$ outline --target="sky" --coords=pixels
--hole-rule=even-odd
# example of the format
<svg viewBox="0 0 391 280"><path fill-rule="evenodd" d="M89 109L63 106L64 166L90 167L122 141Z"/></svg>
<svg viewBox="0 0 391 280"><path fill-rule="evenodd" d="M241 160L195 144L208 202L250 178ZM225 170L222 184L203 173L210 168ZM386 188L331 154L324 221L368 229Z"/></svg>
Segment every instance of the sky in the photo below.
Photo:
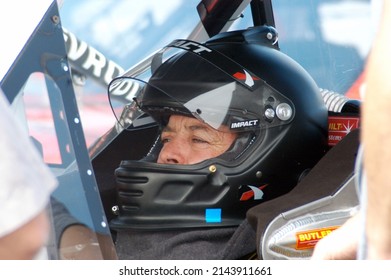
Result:
<svg viewBox="0 0 391 280"><path fill-rule="evenodd" d="M51 0L37 0L33 1L29 0L20 0L16 1L0 1L0 38L2 38L2 48L0 60L0 80L2 80L9 68L17 57L26 42L42 18L44 14L50 6L52 2ZM7 38L6 45L4 38Z"/></svg>

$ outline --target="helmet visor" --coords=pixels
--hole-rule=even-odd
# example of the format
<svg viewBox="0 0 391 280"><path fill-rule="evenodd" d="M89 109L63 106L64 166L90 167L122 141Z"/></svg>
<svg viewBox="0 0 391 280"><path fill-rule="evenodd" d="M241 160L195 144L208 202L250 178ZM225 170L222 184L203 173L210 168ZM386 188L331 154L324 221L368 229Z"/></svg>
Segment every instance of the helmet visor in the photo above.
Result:
<svg viewBox="0 0 391 280"><path fill-rule="evenodd" d="M153 120L164 125L171 114L178 114L196 118L217 130L231 130L237 132L248 131L286 124L292 120L294 115L294 107L291 101L268 85L265 81L221 53L195 42L180 40L173 43L155 54L150 61L148 69L144 71L138 71L138 75L134 76L127 75L114 79L109 85L108 89L110 102L118 122L124 129L132 128L149 123Z"/></svg>

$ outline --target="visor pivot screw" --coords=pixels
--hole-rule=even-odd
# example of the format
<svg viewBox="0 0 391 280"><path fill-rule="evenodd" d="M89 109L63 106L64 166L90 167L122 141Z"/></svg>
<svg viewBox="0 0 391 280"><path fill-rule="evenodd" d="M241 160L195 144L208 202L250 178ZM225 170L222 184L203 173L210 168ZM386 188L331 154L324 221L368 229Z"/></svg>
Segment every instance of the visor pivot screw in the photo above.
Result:
<svg viewBox="0 0 391 280"><path fill-rule="evenodd" d="M256 177L256 178L260 179L262 176L262 172L261 171L257 171L255 175Z"/></svg>
<svg viewBox="0 0 391 280"><path fill-rule="evenodd" d="M275 116L275 111L271 108L267 108L265 111L265 116L268 120L272 120Z"/></svg>
<svg viewBox="0 0 391 280"><path fill-rule="evenodd" d="M209 168L209 170L212 174L213 173L217 171L217 167L215 165L211 165Z"/></svg>
<svg viewBox="0 0 391 280"><path fill-rule="evenodd" d="M111 209L112 213L115 215L119 215L119 206L118 205L114 205Z"/></svg>
<svg viewBox="0 0 391 280"><path fill-rule="evenodd" d="M287 121L288 120L292 117L293 113L292 107L289 104L285 103L280 103L276 108L276 114L279 119L283 121Z"/></svg>

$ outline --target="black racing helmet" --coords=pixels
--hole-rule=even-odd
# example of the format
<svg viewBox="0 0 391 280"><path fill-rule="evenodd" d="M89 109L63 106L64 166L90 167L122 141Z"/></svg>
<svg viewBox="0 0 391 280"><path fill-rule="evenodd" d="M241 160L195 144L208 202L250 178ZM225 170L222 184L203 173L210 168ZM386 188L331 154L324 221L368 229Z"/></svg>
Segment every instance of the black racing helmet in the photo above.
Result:
<svg viewBox="0 0 391 280"><path fill-rule="evenodd" d="M125 129L140 129L152 120L164 128L170 115L179 114L196 118L216 129L227 127L238 135L237 139L227 151L220 156L190 165L157 164L156 159L161 147L158 136L148 155L142 160L124 160L115 171L119 210L118 217L111 221L113 228L160 229L235 226L242 222L249 208L289 192L308 171L314 166L327 150L327 137L328 113L318 86L307 72L297 63L275 47L277 34L274 28L263 26L246 30L222 33L202 43L185 40L176 40L154 55L151 61L151 76L143 79L145 72L139 71L137 76L125 76L114 79L109 86L110 95L120 96L117 92L132 91L130 102L122 112L119 122Z"/></svg>

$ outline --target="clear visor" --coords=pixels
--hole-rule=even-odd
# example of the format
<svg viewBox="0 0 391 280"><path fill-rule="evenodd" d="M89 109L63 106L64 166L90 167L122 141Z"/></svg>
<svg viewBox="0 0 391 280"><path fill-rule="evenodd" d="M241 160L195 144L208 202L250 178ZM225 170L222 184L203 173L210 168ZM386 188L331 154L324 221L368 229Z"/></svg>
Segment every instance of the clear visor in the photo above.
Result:
<svg viewBox="0 0 391 280"><path fill-rule="evenodd" d="M205 46L195 42L184 40L178 40L156 53L152 58L149 65L143 69L136 69L121 77L116 78L109 84L108 93L111 106L118 122L123 129L132 129L150 124L154 122L163 122L169 115L178 114L193 117L215 129L227 131L227 129L237 132L253 130L286 124L294 118L294 107L291 101L268 85L263 80L222 54Z"/></svg>

